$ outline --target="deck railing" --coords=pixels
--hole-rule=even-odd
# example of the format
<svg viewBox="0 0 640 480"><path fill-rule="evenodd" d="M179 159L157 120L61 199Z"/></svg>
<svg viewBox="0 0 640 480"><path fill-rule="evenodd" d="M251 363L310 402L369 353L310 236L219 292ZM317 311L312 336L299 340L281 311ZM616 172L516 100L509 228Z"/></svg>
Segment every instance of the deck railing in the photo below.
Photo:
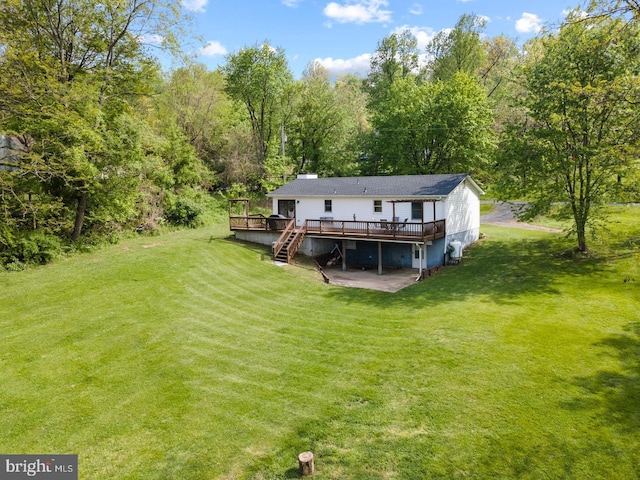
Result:
<svg viewBox="0 0 640 480"><path fill-rule="evenodd" d="M445 237L445 220L439 220L427 222L362 221L326 219L311 219L305 221L306 234L310 236L343 237L405 241L416 241L421 242ZM230 230L251 230L274 231L285 231L291 219L285 218L268 218L261 215L251 215L247 217L241 216L230 216Z"/></svg>
<svg viewBox="0 0 640 480"><path fill-rule="evenodd" d="M239 230L251 230L274 231L281 231L285 229L290 219L286 218L268 218L261 214L254 214L247 216L229 216L230 228L232 231Z"/></svg>
<svg viewBox="0 0 640 480"><path fill-rule="evenodd" d="M316 236L330 236L379 239L388 240L405 240L425 241L445 237L445 220L440 220L429 222L401 222L379 221L357 221L345 220L313 219L306 221L306 227L307 235Z"/></svg>

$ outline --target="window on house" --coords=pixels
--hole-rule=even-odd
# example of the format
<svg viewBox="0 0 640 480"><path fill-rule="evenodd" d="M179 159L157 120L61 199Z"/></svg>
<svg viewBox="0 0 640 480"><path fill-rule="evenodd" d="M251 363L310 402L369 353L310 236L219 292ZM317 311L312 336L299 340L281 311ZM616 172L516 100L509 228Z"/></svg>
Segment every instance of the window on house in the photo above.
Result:
<svg viewBox="0 0 640 480"><path fill-rule="evenodd" d="M375 200L373 201L374 213L382 213L382 201L380 200Z"/></svg>
<svg viewBox="0 0 640 480"><path fill-rule="evenodd" d="M332 200L325 200L324 203L324 211L327 212L332 212Z"/></svg>
<svg viewBox="0 0 640 480"><path fill-rule="evenodd" d="M421 221L423 220L423 203L421 202L412 202L411 205L411 216L412 220L416 220Z"/></svg>

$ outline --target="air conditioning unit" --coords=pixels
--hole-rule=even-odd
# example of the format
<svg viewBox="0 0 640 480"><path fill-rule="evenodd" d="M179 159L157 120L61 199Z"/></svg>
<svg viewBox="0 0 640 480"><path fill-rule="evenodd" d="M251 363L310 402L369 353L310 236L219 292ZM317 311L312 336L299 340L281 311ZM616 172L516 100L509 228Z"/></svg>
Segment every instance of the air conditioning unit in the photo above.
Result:
<svg viewBox="0 0 640 480"><path fill-rule="evenodd" d="M456 240L449 243L447 250L448 255L449 253L449 257L448 264L457 264L461 261L462 257L462 243Z"/></svg>

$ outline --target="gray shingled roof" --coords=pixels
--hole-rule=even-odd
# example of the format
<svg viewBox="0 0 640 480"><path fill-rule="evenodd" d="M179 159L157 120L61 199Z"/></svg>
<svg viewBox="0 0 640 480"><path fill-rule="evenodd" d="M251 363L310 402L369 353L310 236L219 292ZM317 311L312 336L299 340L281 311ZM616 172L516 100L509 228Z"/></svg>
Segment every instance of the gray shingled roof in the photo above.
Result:
<svg viewBox="0 0 640 480"><path fill-rule="evenodd" d="M416 175L394 176L342 177L307 179L298 178L268 194L268 196L305 197L319 196L324 197L357 196L366 196L402 198L447 196L462 182L467 178L467 174L446 174L441 175Z"/></svg>

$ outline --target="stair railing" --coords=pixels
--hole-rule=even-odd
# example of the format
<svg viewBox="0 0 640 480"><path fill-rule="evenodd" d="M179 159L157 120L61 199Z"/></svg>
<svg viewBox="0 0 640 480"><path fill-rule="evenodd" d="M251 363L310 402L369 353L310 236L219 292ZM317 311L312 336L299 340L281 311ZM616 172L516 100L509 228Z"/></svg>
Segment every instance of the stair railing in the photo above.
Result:
<svg viewBox="0 0 640 480"><path fill-rule="evenodd" d="M273 255L275 259L278 255L284 247L288 238L293 232L295 229L295 219L291 219L287 224L285 228L279 238L274 243L272 248L273 250Z"/></svg>
<svg viewBox="0 0 640 480"><path fill-rule="evenodd" d="M291 240L287 248L287 263L289 263L298 250L304 240L306 232L304 228L300 228L294 232L294 236Z"/></svg>

